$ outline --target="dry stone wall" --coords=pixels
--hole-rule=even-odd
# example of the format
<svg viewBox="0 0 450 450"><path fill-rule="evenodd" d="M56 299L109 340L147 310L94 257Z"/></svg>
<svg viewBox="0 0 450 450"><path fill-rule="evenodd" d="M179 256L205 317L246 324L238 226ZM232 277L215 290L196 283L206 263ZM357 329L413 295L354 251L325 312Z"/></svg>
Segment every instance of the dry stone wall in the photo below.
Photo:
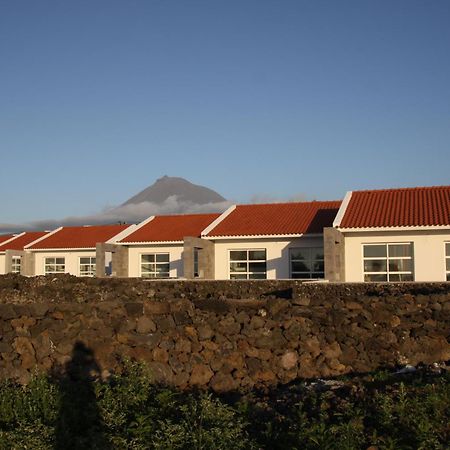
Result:
<svg viewBox="0 0 450 450"><path fill-rule="evenodd" d="M75 343L81 342L91 349L104 377L114 371L120 371L125 358L138 359L147 363L156 381L173 385L183 389L192 387L209 388L220 391L270 386L300 378L328 377L353 372L367 372L380 367L450 360L450 284L303 284L293 281L164 281L82 279L69 276L23 278L19 276L7 275L0 278L0 378L10 378L26 383L34 371L61 371L71 359Z"/></svg>

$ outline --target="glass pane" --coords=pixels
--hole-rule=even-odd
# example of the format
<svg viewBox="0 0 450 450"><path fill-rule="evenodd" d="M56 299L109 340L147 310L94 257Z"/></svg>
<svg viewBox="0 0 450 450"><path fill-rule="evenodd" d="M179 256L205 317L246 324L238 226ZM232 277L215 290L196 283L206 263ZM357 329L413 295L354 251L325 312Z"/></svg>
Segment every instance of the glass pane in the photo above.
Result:
<svg viewBox="0 0 450 450"><path fill-rule="evenodd" d="M311 279L311 273L309 272L299 272L301 273L297 273L295 278L304 279Z"/></svg>
<svg viewBox="0 0 450 450"><path fill-rule="evenodd" d="M447 273L447 281L450 281L450 273Z"/></svg>
<svg viewBox="0 0 450 450"><path fill-rule="evenodd" d="M156 276L158 278L169 278L169 272L158 272Z"/></svg>
<svg viewBox="0 0 450 450"><path fill-rule="evenodd" d="M145 255L141 255L141 261L144 263L154 262L155 260L155 255L153 254L147 254Z"/></svg>
<svg viewBox="0 0 450 450"><path fill-rule="evenodd" d="M406 281L413 281L413 278L411 274L389 274L389 281L393 282Z"/></svg>
<svg viewBox="0 0 450 450"><path fill-rule="evenodd" d="M390 259L389 262L389 271L392 272L399 272L412 271L412 261L409 259Z"/></svg>
<svg viewBox="0 0 450 450"><path fill-rule="evenodd" d="M45 258L45 264L48 265L53 264L55 263L54 258Z"/></svg>
<svg viewBox="0 0 450 450"><path fill-rule="evenodd" d="M169 272L169 264L157 264L156 267L156 272L158 273L165 272Z"/></svg>
<svg viewBox="0 0 450 450"><path fill-rule="evenodd" d="M446 243L446 256L450 257L450 243Z"/></svg>
<svg viewBox="0 0 450 450"><path fill-rule="evenodd" d="M246 261L247 259L247 251L230 251L230 260L233 261Z"/></svg>
<svg viewBox="0 0 450 450"><path fill-rule="evenodd" d="M141 267L142 272L155 272L155 264L142 264Z"/></svg>
<svg viewBox="0 0 450 450"><path fill-rule="evenodd" d="M249 263L249 272L266 272L266 263L264 262L257 262L253 263Z"/></svg>
<svg viewBox="0 0 450 450"><path fill-rule="evenodd" d="M63 265L57 265L56 267L56 271L59 272L64 272L65 268L65 266Z"/></svg>
<svg viewBox="0 0 450 450"><path fill-rule="evenodd" d="M56 258L56 264L60 265L64 265L65 263L65 258Z"/></svg>
<svg viewBox="0 0 450 450"><path fill-rule="evenodd" d="M450 271L450 258L447 258L446 261L446 270L449 271Z"/></svg>
<svg viewBox="0 0 450 450"><path fill-rule="evenodd" d="M252 273L254 274L249 274L249 279L266 279L266 274L264 273Z"/></svg>
<svg viewBox="0 0 450 450"><path fill-rule="evenodd" d="M163 253L165 254L156 254L156 261L159 262L169 262L169 254L167 253Z"/></svg>
<svg viewBox="0 0 450 450"><path fill-rule="evenodd" d="M303 262L297 261L292 261L291 266L291 271L294 272L307 272L311 271L310 263Z"/></svg>
<svg viewBox="0 0 450 450"><path fill-rule="evenodd" d="M250 250L249 253L249 260L266 260L266 251L264 250Z"/></svg>
<svg viewBox="0 0 450 450"><path fill-rule="evenodd" d="M230 274L230 279L247 279L247 275L245 274Z"/></svg>
<svg viewBox="0 0 450 450"><path fill-rule="evenodd" d="M324 277L324 272L315 272L313 273L312 274L312 278L317 279L323 279Z"/></svg>
<svg viewBox="0 0 450 450"><path fill-rule="evenodd" d="M291 273L291 278L293 279L297 279L304 278L301 273Z"/></svg>
<svg viewBox="0 0 450 450"><path fill-rule="evenodd" d="M310 259L310 249L306 248L293 248L295 249L291 249L291 260L305 260Z"/></svg>
<svg viewBox="0 0 450 450"><path fill-rule="evenodd" d="M89 264L90 262L90 258L85 257L81 257L80 260L80 264Z"/></svg>
<svg viewBox="0 0 450 450"><path fill-rule="evenodd" d="M365 274L364 279L365 282L386 282L387 280L387 274Z"/></svg>
<svg viewBox="0 0 450 450"><path fill-rule="evenodd" d="M387 265L386 260L365 260L364 263L364 272L386 272L387 270Z"/></svg>
<svg viewBox="0 0 450 450"><path fill-rule="evenodd" d="M316 271L324 272L324 261L317 261L313 263L313 270Z"/></svg>
<svg viewBox="0 0 450 450"><path fill-rule="evenodd" d="M389 256L390 257L394 257L411 256L411 245L409 244L389 244L388 248Z"/></svg>
<svg viewBox="0 0 450 450"><path fill-rule="evenodd" d="M312 259L321 260L325 259L324 258L324 252L322 248L313 248L312 250L311 248L312 258Z"/></svg>
<svg viewBox="0 0 450 450"><path fill-rule="evenodd" d="M387 245L384 244L380 245L364 245L363 249L364 255L364 257L386 257L386 246Z"/></svg>
<svg viewBox="0 0 450 450"><path fill-rule="evenodd" d="M230 272L247 272L247 263L237 262L234 262L230 263Z"/></svg>

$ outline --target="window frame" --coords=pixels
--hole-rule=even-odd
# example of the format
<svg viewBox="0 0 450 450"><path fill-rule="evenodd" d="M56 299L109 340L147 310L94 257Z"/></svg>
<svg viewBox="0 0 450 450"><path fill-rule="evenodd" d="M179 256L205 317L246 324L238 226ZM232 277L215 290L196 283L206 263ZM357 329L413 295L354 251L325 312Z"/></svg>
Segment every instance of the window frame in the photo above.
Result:
<svg viewBox="0 0 450 450"><path fill-rule="evenodd" d="M12 256L11 259L11 273L20 274L21 274L22 258L21 256ZM17 263L16 261L18 260L19 262Z"/></svg>
<svg viewBox="0 0 450 450"><path fill-rule="evenodd" d="M44 273L45 275L58 274L65 273L66 267L65 257L57 256L50 256L48 257L44 257ZM51 267L54 266L55 270L51 270L47 270L48 267ZM62 266L63 270L56 270L58 266ZM63 260L63 263L58 263L57 261L58 259ZM48 260L54 260L54 262L48 262Z"/></svg>
<svg viewBox="0 0 450 450"><path fill-rule="evenodd" d="M267 248L233 248L228 250L228 279L233 280L240 280L244 279L246 280L267 279ZM250 271L250 263L265 263L265 270L262 272L254 271ZM231 271L231 263L237 263L246 264L246 271ZM246 252L246 259L244 260L231 259L231 252ZM250 252L264 252L265 258L263 259L249 259ZM264 277L255 277L256 274L264 274Z"/></svg>
<svg viewBox="0 0 450 450"><path fill-rule="evenodd" d="M324 247L289 247L289 271L290 279L308 280L309 279L315 280L318 279L325 279L325 268L324 266L325 262ZM295 259L297 260L292 260L292 253L297 250L309 250L309 258L306 262L310 263L310 271L294 271L292 262L302 262L306 260ZM322 252L323 258L321 259L317 259L312 257L314 249L315 251L319 250ZM323 271L315 271L313 265L318 262L323 262ZM299 277L294 277L293 274L308 274L311 276ZM313 277L312 274L322 274L322 277Z"/></svg>
<svg viewBox="0 0 450 450"><path fill-rule="evenodd" d="M171 265L170 262L170 252L148 252L144 253L140 253L139 262L140 260L139 267L140 277L148 279L166 279L170 278ZM160 272L157 271L156 268L159 265L168 265L168 271ZM152 263L155 267L155 270L151 271L143 271L143 265L152 265ZM143 256L154 256L154 262L143 262ZM156 261L158 255L167 255L167 261ZM160 276L161 273L167 274L167 276Z"/></svg>
<svg viewBox="0 0 450 450"><path fill-rule="evenodd" d="M414 247L414 243L410 241L408 242L399 242L396 241L392 242L380 242L362 243L362 269L364 282L410 282L415 280L415 266ZM390 262L393 260L400 260L405 261L409 260L411 264L411 270L390 270ZM397 246L398 245L409 246L410 250L410 256L404 256L390 255L390 247ZM368 257L364 256L366 247L376 247L374 246L385 247L385 256L370 256ZM376 271L372 270L365 271L366 261L385 261L385 270ZM385 275L387 279L375 281L366 279L369 276L373 276L376 275ZM396 276L401 277L411 275L411 280L392 280L391 277Z"/></svg>
<svg viewBox="0 0 450 450"><path fill-rule="evenodd" d="M96 256L79 256L78 260L79 276L82 277L95 277L96 275ZM84 271L82 270L82 266L90 266L92 270ZM83 259L88 259L91 261L88 263L82 263L81 260Z"/></svg>

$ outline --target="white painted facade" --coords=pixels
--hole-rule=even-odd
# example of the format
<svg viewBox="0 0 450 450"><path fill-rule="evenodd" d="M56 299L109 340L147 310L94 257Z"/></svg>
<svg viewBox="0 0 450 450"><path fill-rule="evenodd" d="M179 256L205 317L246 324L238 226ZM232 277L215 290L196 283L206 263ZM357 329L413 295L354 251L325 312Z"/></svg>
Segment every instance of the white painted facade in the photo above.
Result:
<svg viewBox="0 0 450 450"><path fill-rule="evenodd" d="M278 237L262 238L264 237L253 238L249 237L243 238L217 239L211 239L215 245L215 279L230 279L229 270L230 250L266 250L267 272L267 279L290 279L290 249L302 247L318 247L323 248L323 235L319 236L302 236L297 238L287 237L286 238Z"/></svg>
<svg viewBox="0 0 450 450"><path fill-rule="evenodd" d="M162 243L160 244L154 243L146 245L142 244L138 245L129 245L128 262L128 277L141 277L141 259L142 255L150 254L167 253L169 254L169 262L170 266L169 273L169 278L180 278L184 276L183 269L183 243L176 243L172 244Z"/></svg>
<svg viewBox="0 0 450 450"><path fill-rule="evenodd" d="M5 253L1 253L0 256L0 273L1 275L6 274L6 257Z"/></svg>
<svg viewBox="0 0 450 450"><path fill-rule="evenodd" d="M65 269L64 273L66 273L77 276L80 276L80 257L96 257L96 249L90 249L82 250L78 249L74 250L67 249L65 250L51 250L39 251L37 250L33 251L35 257L35 261L34 265L35 269L35 275L45 275L45 258L65 258Z"/></svg>
<svg viewBox="0 0 450 450"><path fill-rule="evenodd" d="M446 281L446 270L445 243L450 241L450 229L407 230L403 229L398 231L387 231L379 230L375 231L347 232L344 230L339 230L344 234L345 244L345 282L364 282L363 248L364 244L397 243L413 243L413 265L414 281L421 282L439 282Z"/></svg>

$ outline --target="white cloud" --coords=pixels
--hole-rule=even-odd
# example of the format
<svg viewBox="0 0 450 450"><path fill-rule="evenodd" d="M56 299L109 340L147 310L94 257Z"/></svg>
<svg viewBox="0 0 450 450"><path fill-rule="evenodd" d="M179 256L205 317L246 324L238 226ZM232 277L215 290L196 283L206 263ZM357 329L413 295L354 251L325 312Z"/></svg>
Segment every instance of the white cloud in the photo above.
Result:
<svg viewBox="0 0 450 450"><path fill-rule="evenodd" d="M121 222L130 223L137 223L152 215L161 215L191 213L224 212L232 203L228 201L215 203L199 204L179 200L177 196L170 196L163 203L159 204L148 202L144 202L137 204L130 204L124 205L114 208L108 208L97 214L75 217L69 217L59 220L43 220L35 221L23 224L0 224L0 233L5 233L38 230L52 230L60 226L74 226L89 225L108 224Z"/></svg>

